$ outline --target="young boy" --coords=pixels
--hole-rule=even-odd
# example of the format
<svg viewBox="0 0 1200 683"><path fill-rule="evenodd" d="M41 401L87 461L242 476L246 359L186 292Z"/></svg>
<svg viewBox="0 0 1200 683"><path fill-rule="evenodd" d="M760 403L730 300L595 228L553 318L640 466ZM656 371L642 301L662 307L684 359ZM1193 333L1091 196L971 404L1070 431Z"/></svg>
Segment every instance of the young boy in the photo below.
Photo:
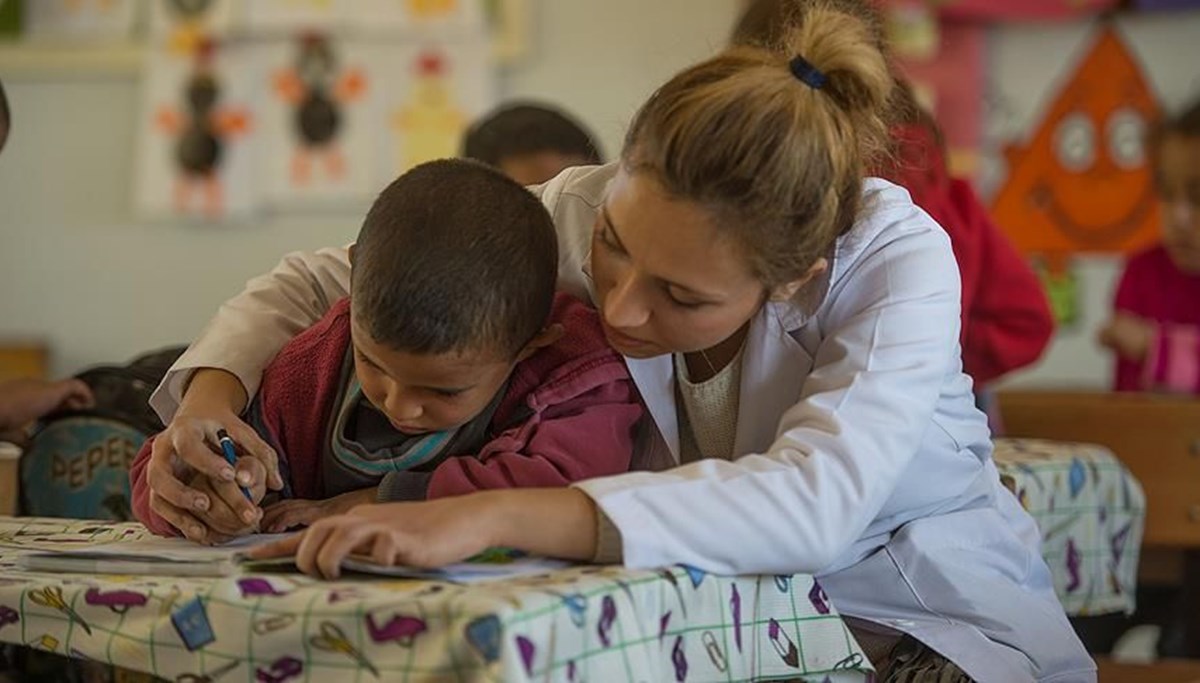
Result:
<svg viewBox="0 0 1200 683"><path fill-rule="evenodd" d="M284 481L283 500L267 507L260 526L263 531L280 531L367 503L437 498L490 488L552 486L627 470L642 409L621 357L607 346L597 312L555 289L558 256L555 229L543 205L520 185L481 163L444 159L413 168L385 189L370 209L352 253L351 297L334 305L325 318L287 345L265 372L261 388L248 410L248 421L280 455ZM151 510L144 470L152 448L148 441L131 469L135 516L158 534L173 535L177 530Z"/></svg>
<svg viewBox="0 0 1200 683"><path fill-rule="evenodd" d="M501 106L486 115L472 125L464 138L462 156L492 165L523 185L541 184L558 175L562 170L574 166L602 164L603 160L593 136L579 123L560 110L534 103L519 103Z"/></svg>

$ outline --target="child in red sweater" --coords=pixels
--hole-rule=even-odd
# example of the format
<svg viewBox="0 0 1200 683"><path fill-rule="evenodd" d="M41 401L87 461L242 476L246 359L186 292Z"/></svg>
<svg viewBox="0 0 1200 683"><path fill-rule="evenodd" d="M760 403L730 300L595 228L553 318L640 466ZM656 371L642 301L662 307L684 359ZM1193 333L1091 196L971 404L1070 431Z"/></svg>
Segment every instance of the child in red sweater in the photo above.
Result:
<svg viewBox="0 0 1200 683"><path fill-rule="evenodd" d="M1163 124L1150 139L1158 189L1163 206L1163 242L1129 259L1117 290L1114 316L1099 333L1100 343L1116 353L1115 389L1119 391L1157 391L1200 395L1200 100L1176 117Z"/></svg>
<svg viewBox="0 0 1200 683"><path fill-rule="evenodd" d="M949 175L941 133L933 117L921 108L904 85L901 89L901 122L893 128L897 159L884 176L908 189L914 201L948 232L962 280L962 321L961 338L964 372L973 378L978 389L1007 373L1037 361L1047 346L1054 332L1053 317L1037 276L990 217L969 182Z"/></svg>
<svg viewBox="0 0 1200 683"><path fill-rule="evenodd" d="M630 467L636 425L644 411L621 357L608 346L596 311L567 295L555 293L558 257L555 228L540 201L517 183L476 161L444 160L417 166L386 188L370 210L352 252L351 297L335 304L323 320L287 344L265 372L262 385L248 410L247 421L280 454L284 500L267 506L260 526L263 531L282 531L365 503L422 500L502 487L562 486L578 480L623 472ZM170 536L178 532L151 508L145 469L153 444L145 444L132 469L134 512L154 532ZM250 532L254 524L240 521L224 501L243 495L233 483L199 482L211 489L212 519L229 520L206 536L207 541Z"/></svg>

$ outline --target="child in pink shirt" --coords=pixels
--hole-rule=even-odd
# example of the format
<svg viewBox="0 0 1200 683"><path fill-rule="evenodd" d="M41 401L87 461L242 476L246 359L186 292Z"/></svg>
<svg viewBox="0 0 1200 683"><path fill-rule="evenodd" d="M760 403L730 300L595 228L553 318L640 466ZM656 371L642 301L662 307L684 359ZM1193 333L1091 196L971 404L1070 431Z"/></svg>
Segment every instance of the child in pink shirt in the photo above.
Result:
<svg viewBox="0 0 1200 683"><path fill-rule="evenodd" d="M1100 343L1117 353L1115 387L1119 391L1157 391L1200 395L1200 101L1195 102L1179 116L1166 122L1150 139L1158 188L1163 207L1163 242L1129 259L1117 290L1114 316L1100 332Z"/></svg>

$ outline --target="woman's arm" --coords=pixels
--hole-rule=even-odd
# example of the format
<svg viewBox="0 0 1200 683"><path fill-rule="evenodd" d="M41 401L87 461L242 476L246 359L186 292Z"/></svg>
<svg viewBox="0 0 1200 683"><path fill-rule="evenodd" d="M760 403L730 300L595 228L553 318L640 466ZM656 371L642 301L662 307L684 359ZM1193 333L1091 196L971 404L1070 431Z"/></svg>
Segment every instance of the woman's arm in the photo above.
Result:
<svg viewBox="0 0 1200 683"><path fill-rule="evenodd" d="M257 390L264 367L292 337L315 322L349 290L349 263L346 248L289 254L271 273L251 280L243 292L226 303L187 352L176 362L149 401L168 426L155 440L143 474L149 490L144 493L156 512L194 540L206 540L212 533L201 521L218 503L209 492L187 484L199 474L232 490L234 481L251 489L263 485L277 491L284 485L278 469L278 454L239 417ZM227 431L248 457L241 458L234 469L209 447L219 429ZM261 510L251 502L232 496L234 512L249 524L261 519Z"/></svg>
<svg viewBox="0 0 1200 683"><path fill-rule="evenodd" d="M183 355L175 363L151 398L151 405L165 422L172 421L194 372L203 368L223 369L237 378L243 390L243 394L226 396L234 413L240 413L257 390L263 369L290 339L319 320L334 302L348 295L350 268L347 249L343 247L288 254L270 273L250 280L242 292L222 305L217 314Z"/></svg>
<svg viewBox="0 0 1200 683"><path fill-rule="evenodd" d="M885 244L878 237L832 287L820 321L822 336L811 373L795 380L803 383L800 400L782 415L774 443L763 453L745 455L733 462L706 460L662 473L635 473L578 483L620 531L625 565L636 568L685 563L721 574L821 572L843 553L876 517L925 439L942 392L957 363L960 294L955 264L946 235L918 223L889 230L904 233Z"/></svg>

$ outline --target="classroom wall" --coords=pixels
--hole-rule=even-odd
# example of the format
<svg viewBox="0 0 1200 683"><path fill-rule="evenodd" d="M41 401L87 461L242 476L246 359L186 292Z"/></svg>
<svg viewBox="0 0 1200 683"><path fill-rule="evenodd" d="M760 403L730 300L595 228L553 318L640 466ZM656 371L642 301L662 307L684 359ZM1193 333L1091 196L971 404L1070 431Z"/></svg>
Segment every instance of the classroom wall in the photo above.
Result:
<svg viewBox="0 0 1200 683"><path fill-rule="evenodd" d="M125 359L145 349L191 340L222 301L237 292L247 278L271 268L286 251L346 243L354 237L366 205L350 211L270 218L248 225L214 227L140 222L131 213L131 180L138 87L133 77L94 80L14 81L0 67L14 115L14 131L0 159L0 337L44 337L53 347L52 371L68 374L91 364ZM529 59L503 73L500 90L504 95L547 98L561 102L595 127L609 156L617 152L626 122L652 89L680 68L713 52L724 41L735 12L732 0L606 0L603 4L578 0L533 0L534 35Z"/></svg>
<svg viewBox="0 0 1200 683"><path fill-rule="evenodd" d="M1095 25L1091 22L1071 22L1057 25L1013 25L1001 28L990 43L991 82L993 94L988 103L987 137L994 142L1013 139L1041 120L1040 104L1072 70L1081 50L1086 50ZM1121 268L1120 258L1089 258L1078 261L1076 273L1080 284L1082 317L1078 325L1060 330L1051 348L1040 363L1007 379L1009 386L1110 387L1112 359L1094 343L1095 330L1107 319L1113 289ZM1117 21L1122 35L1142 62L1148 78L1166 107L1172 111L1200 95L1200 61L1196 44L1200 37L1200 10L1128 17ZM995 155L980 183L985 194L1002 178L1004 167Z"/></svg>
<svg viewBox="0 0 1200 683"><path fill-rule="evenodd" d="M355 235L364 206L352 211L269 218L247 225L217 227L140 222L132 217L130 202L137 87L134 77L64 81L12 81L0 68L14 111L15 131L0 159L0 337L42 336L53 346L53 372L64 375L94 363L121 360L148 348L190 340L223 299L237 292L247 278L268 269L287 251L347 242ZM641 101L673 72L720 47L737 8L734 0L610 0L601 4L576 0L535 0L532 51L526 63L506 70L501 79L502 95L554 99L578 114L598 132L607 155L616 154L625 125ZM991 44L995 80L1002 97L989 104L988 136L1000 140L1034 120L1040 100L1064 70L1089 29L1083 22L1051 26L1010 26L999 31ZM1108 360L1091 342L1092 330L1103 320L1117 264L1110 259L1083 262L1084 320L1078 329L1064 331L1040 366L1013 379L1016 384L1101 386L1107 382ZM1200 35L1200 12L1121 21L1165 102L1175 106L1200 89L1194 43Z"/></svg>

